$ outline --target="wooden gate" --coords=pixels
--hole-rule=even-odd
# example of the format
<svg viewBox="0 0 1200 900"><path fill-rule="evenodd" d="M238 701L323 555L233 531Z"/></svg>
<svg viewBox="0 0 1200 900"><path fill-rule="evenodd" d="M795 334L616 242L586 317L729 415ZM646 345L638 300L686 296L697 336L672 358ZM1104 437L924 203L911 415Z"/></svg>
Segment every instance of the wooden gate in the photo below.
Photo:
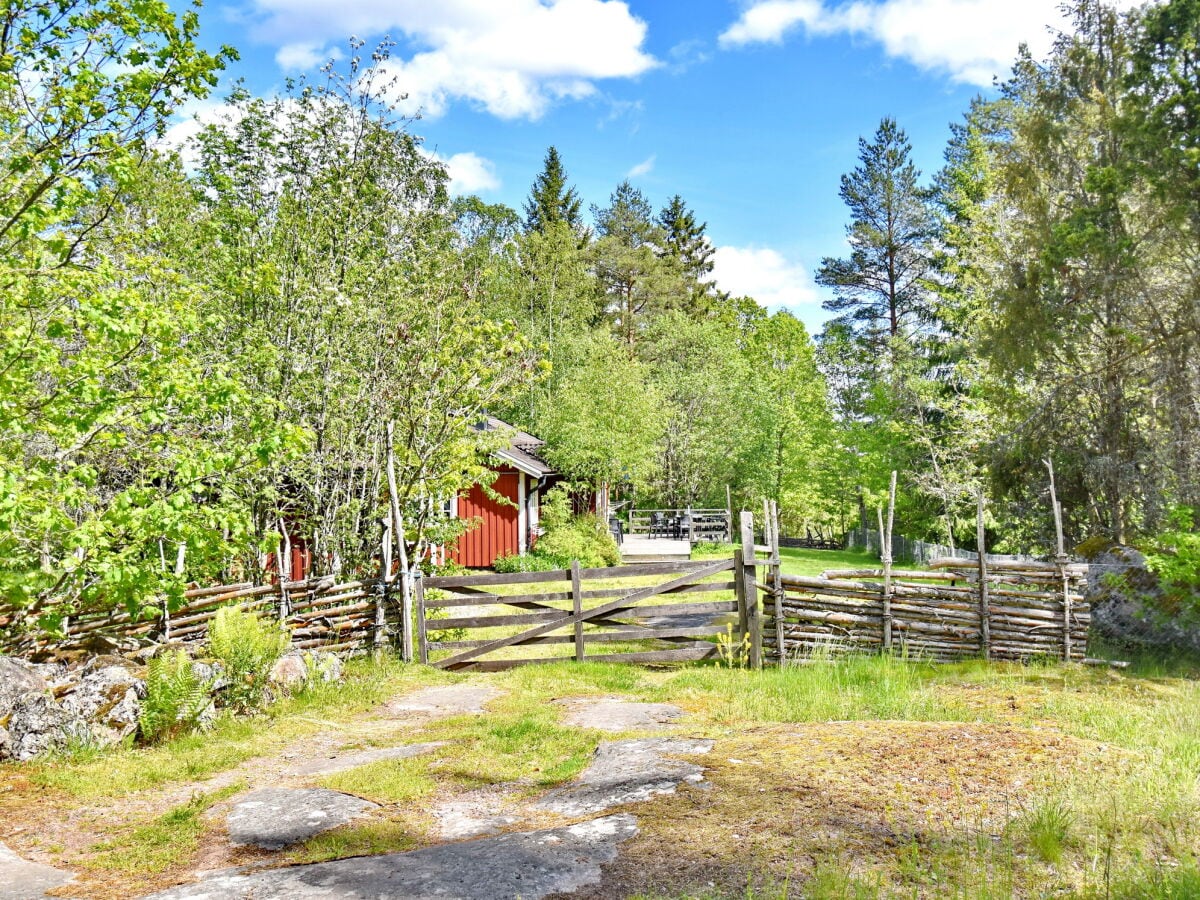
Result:
<svg viewBox="0 0 1200 900"><path fill-rule="evenodd" d="M428 577L420 580L417 592L417 619L420 659L444 669L494 671L523 665L567 660L650 663L694 661L717 657L721 651L711 638L731 634L733 647L740 646L749 620L741 597L755 595L740 588L735 558L702 562L650 563L599 569L581 569L577 563L570 569L545 572ZM572 654L520 656L520 648L571 645ZM682 595L708 594L712 599L679 602ZM536 585L539 592L518 593ZM451 655L430 659L447 650ZM617 586L616 579L631 583ZM472 631L480 636L466 639Z"/></svg>

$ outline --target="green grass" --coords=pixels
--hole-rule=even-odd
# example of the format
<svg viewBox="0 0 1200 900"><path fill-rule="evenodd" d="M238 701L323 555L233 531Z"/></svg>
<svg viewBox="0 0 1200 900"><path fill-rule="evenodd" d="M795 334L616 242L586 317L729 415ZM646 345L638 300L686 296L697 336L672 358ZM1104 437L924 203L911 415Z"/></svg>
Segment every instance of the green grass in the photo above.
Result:
<svg viewBox="0 0 1200 900"><path fill-rule="evenodd" d="M780 548L781 572L788 574L814 577L829 569L860 568L880 565L878 557L866 551L858 550L842 550L836 551Z"/></svg>
<svg viewBox="0 0 1200 900"><path fill-rule="evenodd" d="M201 816L215 804L243 791L247 786L243 781L213 792L196 794L191 800L120 836L92 847L97 855L88 860L88 868L118 872L128 875L153 874L165 871L184 861L193 854L206 827Z"/></svg>
<svg viewBox="0 0 1200 900"><path fill-rule="evenodd" d="M328 728L376 706L397 693L416 685L456 680L452 676L391 661L378 664L364 659L350 662L345 683L318 685L307 691L279 701L263 714L252 717L220 716L209 731L189 733L156 747L128 748L99 753L92 748L73 756L62 756L27 765L24 770L34 784L84 799L120 796L183 781L201 780L235 767L249 759L276 751L293 741Z"/></svg>
<svg viewBox="0 0 1200 900"><path fill-rule="evenodd" d="M808 665L757 670L698 667L682 670L657 688L656 700L690 702L712 720L723 724L878 719L938 720L959 718L966 712L958 704L939 695L933 687L940 673L935 665L904 661L890 656L852 655L838 661L818 661Z"/></svg>

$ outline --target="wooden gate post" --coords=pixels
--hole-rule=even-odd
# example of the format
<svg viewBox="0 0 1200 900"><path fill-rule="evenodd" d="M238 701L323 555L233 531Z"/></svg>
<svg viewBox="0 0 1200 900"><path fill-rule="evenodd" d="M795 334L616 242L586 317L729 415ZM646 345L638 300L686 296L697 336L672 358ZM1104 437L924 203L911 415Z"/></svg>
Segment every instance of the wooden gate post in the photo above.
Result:
<svg viewBox="0 0 1200 900"><path fill-rule="evenodd" d="M373 643L376 654L381 651L385 636L385 609L390 585L392 561L392 520L390 515L381 520L382 529L381 542L381 569L378 587L375 600Z"/></svg>
<svg viewBox="0 0 1200 900"><path fill-rule="evenodd" d="M739 645L749 634L749 615L745 587L742 576L743 566L743 551L738 547L734 552L733 581L738 620L738 633Z"/></svg>
<svg viewBox="0 0 1200 900"><path fill-rule="evenodd" d="M1071 661L1072 647L1071 632L1072 628L1071 621L1072 611L1069 578L1067 571L1068 558L1065 552L1065 547L1061 504L1057 501L1055 480L1052 460L1048 457L1044 462L1048 469L1050 481L1050 496L1056 531L1056 555L1055 559L1060 582L1062 586L1063 632L1062 642L1063 646L1063 658L1066 663Z"/></svg>
<svg viewBox="0 0 1200 900"><path fill-rule="evenodd" d="M418 569L416 573L414 593L415 597L418 646L418 657L421 664L428 664L428 643L426 623L426 613L425 594L423 573Z"/></svg>
<svg viewBox="0 0 1200 900"><path fill-rule="evenodd" d="M985 500L982 488L978 493L977 508L977 533L978 557L980 634L981 654L986 661L990 656L990 616L987 573L984 518Z"/></svg>
<svg viewBox="0 0 1200 900"><path fill-rule="evenodd" d="M781 577L781 567L779 521L777 504L773 499L770 504L770 520L771 538L769 542L770 556L768 579L771 586L774 603L774 612L776 627L776 639L779 665L782 669L786 664L786 642L783 625L784 621L783 607L784 593Z"/></svg>
<svg viewBox="0 0 1200 900"><path fill-rule="evenodd" d="M571 585L571 593L574 616L574 639L575 659L580 662L584 661L585 653L582 612L582 592L580 563L578 559L573 559L570 569Z"/></svg>
<svg viewBox="0 0 1200 900"><path fill-rule="evenodd" d="M755 550L752 513L743 510L740 515L740 537L742 548L741 565L738 577L742 584L750 641L750 667L757 670L762 668L762 621L759 609L759 601L755 578L756 555Z"/></svg>
<svg viewBox="0 0 1200 900"><path fill-rule="evenodd" d="M892 539L897 478L897 473L894 469L891 474L887 523L885 531L882 509L877 507L879 523L881 554L881 561L883 565L882 614L882 649L886 652L891 650L893 642L892 585L893 543Z"/></svg>

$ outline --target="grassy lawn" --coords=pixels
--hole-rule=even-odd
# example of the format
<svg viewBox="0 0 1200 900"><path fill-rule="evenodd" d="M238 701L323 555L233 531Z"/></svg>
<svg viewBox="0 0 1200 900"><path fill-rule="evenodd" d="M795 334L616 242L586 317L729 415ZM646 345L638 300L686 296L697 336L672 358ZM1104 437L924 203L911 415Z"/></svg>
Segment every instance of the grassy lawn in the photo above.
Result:
<svg viewBox="0 0 1200 900"><path fill-rule="evenodd" d="M559 663L482 676L454 675L419 666L356 662L345 684L282 702L260 719L220 722L213 731L150 749L119 749L0 769L0 839L82 873L76 896L124 897L179 880L206 850L220 844L222 804L255 784L254 767L317 734L337 733L346 747L444 740L444 745L427 755L375 764L313 781L381 803L375 815L294 848L283 859L299 862L408 849L435 841L433 810L438 802L480 790L502 790L519 802L579 774L604 734L565 725L559 698L597 695L679 704L689 714L679 733L714 739L714 752L701 758L712 785L631 807L642 829L608 873L623 889L596 896L723 897L1187 898L1200 896L1196 859L1200 849L1200 685L1185 673L965 663L941 666L875 656L756 673L713 665L654 670L624 665ZM380 730L378 704L419 686L465 681L503 690L484 715L459 716L399 731ZM101 833L80 846L60 836L87 819L86 811L103 812ZM197 784L162 806L151 802Z"/></svg>

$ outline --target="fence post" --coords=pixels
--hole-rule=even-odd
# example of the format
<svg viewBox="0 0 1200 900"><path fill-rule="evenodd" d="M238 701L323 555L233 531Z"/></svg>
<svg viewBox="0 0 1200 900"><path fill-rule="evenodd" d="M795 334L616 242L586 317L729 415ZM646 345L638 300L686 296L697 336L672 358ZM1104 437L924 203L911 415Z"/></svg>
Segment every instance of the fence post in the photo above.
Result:
<svg viewBox="0 0 1200 900"><path fill-rule="evenodd" d="M783 624L784 620L783 609L784 592L781 579L781 562L780 553L778 509L776 502L772 500L770 505L771 539L769 543L770 549L769 578L773 593L776 634L776 639L780 668L786 667L786 644Z"/></svg>
<svg viewBox="0 0 1200 900"><path fill-rule="evenodd" d="M740 515L740 538L742 546L741 568L739 577L743 584L743 593L750 639L750 668L757 670L762 668L762 621L759 611L758 594L755 582L755 550L752 513L743 510Z"/></svg>
<svg viewBox="0 0 1200 900"><path fill-rule="evenodd" d="M373 643L376 654L381 651L385 636L385 610L391 577L392 521L390 515L381 520L382 529L381 542L381 570L378 588L376 592Z"/></svg>
<svg viewBox="0 0 1200 900"><path fill-rule="evenodd" d="M981 654L985 660L990 658L990 615L987 576L987 570L984 519L985 500L982 488L978 494L977 509L977 533L979 584L979 606Z"/></svg>
<svg viewBox="0 0 1200 900"><path fill-rule="evenodd" d="M421 664L428 664L428 643L426 623L426 609L423 573L418 569L416 573L415 584L415 596L418 638L418 657Z"/></svg>
<svg viewBox="0 0 1200 900"><path fill-rule="evenodd" d="M1044 462L1048 469L1050 481L1050 496L1056 531L1056 563L1063 593L1063 660L1070 663L1072 654L1071 625L1072 614L1069 579L1067 571L1068 558L1065 552L1065 547L1061 505L1057 500L1053 465L1051 459L1047 458Z"/></svg>
<svg viewBox="0 0 1200 900"><path fill-rule="evenodd" d="M749 618L747 606L745 587L742 580L743 562L743 552L740 547L735 549L734 554L733 580L738 619L738 625L739 643L749 635Z"/></svg>
<svg viewBox="0 0 1200 900"><path fill-rule="evenodd" d="M893 642L893 632L892 595L893 534L897 473L894 469L890 481L888 511L886 532L881 508L877 508L880 529L881 561L883 565L882 617L882 649L886 652L891 650Z"/></svg>
<svg viewBox="0 0 1200 900"><path fill-rule="evenodd" d="M401 645L402 661L411 663L414 659L413 646L412 620L413 616L413 598L415 578L412 569L402 572L401 617Z"/></svg>
<svg viewBox="0 0 1200 900"><path fill-rule="evenodd" d="M574 615L574 633L575 659L580 662L584 661L585 653L582 613L582 592L580 564L578 559L573 559L570 570L571 584L571 592Z"/></svg>

